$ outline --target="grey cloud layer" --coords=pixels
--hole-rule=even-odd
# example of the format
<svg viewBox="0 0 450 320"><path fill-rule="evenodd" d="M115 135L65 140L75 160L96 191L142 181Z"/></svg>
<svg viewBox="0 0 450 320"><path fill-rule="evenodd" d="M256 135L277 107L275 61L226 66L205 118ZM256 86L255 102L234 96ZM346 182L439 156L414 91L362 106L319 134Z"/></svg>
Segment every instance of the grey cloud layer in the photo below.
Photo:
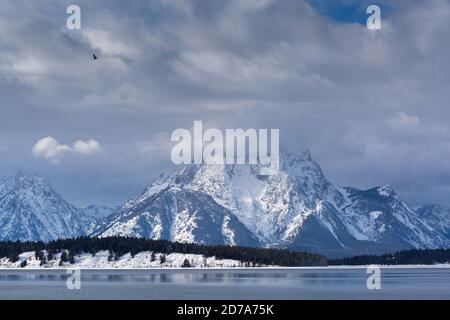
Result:
<svg viewBox="0 0 450 320"><path fill-rule="evenodd" d="M391 183L401 194L414 203L431 202L447 203L450 190L450 157L449 60L450 2L445 0L380 3L389 8L389 15L383 16L383 30L372 33L359 23L341 23L320 14L306 2L266 0L254 1L174 1L162 0L134 2L125 8L122 1L78 1L82 9L83 31L65 30L65 11L68 1L3 1L0 5L0 94L2 98L0 113L0 166L6 170L23 169L36 171L49 176L75 202L119 202L138 191L168 165L169 133L175 128L192 126L193 120L202 120L210 126L222 128L234 127L280 128L282 144L288 149L309 148L333 182L363 187ZM93 158L73 154L56 168L46 161L32 156L31 150L36 141L49 135L60 141L95 140L100 142L103 150ZM101 58L94 62L91 57L94 52Z"/></svg>

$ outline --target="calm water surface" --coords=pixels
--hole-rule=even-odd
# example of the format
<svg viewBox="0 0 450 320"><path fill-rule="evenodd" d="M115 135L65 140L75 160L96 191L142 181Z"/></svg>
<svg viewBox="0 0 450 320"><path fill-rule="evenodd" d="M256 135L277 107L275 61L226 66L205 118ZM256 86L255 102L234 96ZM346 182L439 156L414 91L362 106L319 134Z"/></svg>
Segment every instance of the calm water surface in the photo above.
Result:
<svg viewBox="0 0 450 320"><path fill-rule="evenodd" d="M310 269L192 270L81 270L81 290L69 290L66 285L67 275L65 270L0 270L0 299L183 299L234 299L238 300L253 299L450 299L450 268L382 268L381 290L368 290L366 284L367 276L366 269L340 269L332 268Z"/></svg>

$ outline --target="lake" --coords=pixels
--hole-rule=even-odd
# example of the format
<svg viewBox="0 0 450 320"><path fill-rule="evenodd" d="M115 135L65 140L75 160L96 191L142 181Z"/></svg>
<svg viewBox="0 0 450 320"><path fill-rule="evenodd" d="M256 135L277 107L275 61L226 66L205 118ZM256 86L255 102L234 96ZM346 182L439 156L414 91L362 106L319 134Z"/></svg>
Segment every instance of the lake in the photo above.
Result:
<svg viewBox="0 0 450 320"><path fill-rule="evenodd" d="M366 283L368 276L365 268L329 268L231 269L222 270L200 269L91 270L80 270L81 289L69 290L66 285L67 275L65 270L0 270L0 299L162 299L166 300L173 299L189 300L194 299L231 299L236 300L259 299L450 299L450 268L425 267L415 268L381 268L381 290L368 290Z"/></svg>

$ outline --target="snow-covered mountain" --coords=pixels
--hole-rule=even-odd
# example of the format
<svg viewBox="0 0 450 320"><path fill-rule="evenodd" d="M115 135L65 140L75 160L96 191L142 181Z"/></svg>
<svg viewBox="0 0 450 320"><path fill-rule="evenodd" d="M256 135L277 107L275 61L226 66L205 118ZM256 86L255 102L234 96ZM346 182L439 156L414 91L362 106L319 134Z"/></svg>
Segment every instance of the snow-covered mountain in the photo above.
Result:
<svg viewBox="0 0 450 320"><path fill-rule="evenodd" d="M0 240L38 240L47 241L60 238L64 238L77 236L85 234L92 222L89 218L55 192L47 180L38 176L20 172L12 175L0 176Z"/></svg>
<svg viewBox="0 0 450 320"><path fill-rule="evenodd" d="M90 205L80 209L84 214L98 221L99 221L105 218L114 213L121 208L118 206L97 205Z"/></svg>
<svg viewBox="0 0 450 320"><path fill-rule="evenodd" d="M402 200L389 185L363 190L349 187L337 188L326 179L319 165L311 159L309 152L282 156L279 173L271 176L261 176L258 165L192 165L184 167L170 175L162 175L139 196L130 200L116 211L114 207L95 206L79 209L69 203L54 191L46 179L33 175L22 173L0 177L0 240L40 240L45 241L82 235L103 236L117 235L142 237L183 242L270 247L282 247L321 253L331 257L361 254L375 254L411 248L427 248L450 247L450 209L435 204L415 210Z"/></svg>
<svg viewBox="0 0 450 320"><path fill-rule="evenodd" d="M444 238L450 239L450 208L440 205L433 204L435 205L427 205L420 208L417 211L422 220L431 228L433 229L435 233Z"/></svg>
<svg viewBox="0 0 450 320"><path fill-rule="evenodd" d="M116 235L142 237L157 239L167 239L180 242L196 242L208 244L239 244L249 246L259 246L260 244L257 238L235 217L231 211L217 203L211 196L205 193L193 190L183 190L178 188L162 189L154 195L153 190L148 190L141 196L127 203L122 209L94 232L93 236L112 236Z"/></svg>
<svg viewBox="0 0 450 320"><path fill-rule="evenodd" d="M346 255L387 252L395 250L426 247L431 248L450 246L449 236L434 233L433 226L429 224L388 186L366 190L351 188L336 188L325 177L319 165L311 159L309 152L282 156L280 170L275 176L259 176L260 168L256 165L194 165L186 166L171 175L162 175L138 197L129 201L116 213L94 231L93 236L123 235L212 244L251 245L283 247L318 252L332 257Z"/></svg>

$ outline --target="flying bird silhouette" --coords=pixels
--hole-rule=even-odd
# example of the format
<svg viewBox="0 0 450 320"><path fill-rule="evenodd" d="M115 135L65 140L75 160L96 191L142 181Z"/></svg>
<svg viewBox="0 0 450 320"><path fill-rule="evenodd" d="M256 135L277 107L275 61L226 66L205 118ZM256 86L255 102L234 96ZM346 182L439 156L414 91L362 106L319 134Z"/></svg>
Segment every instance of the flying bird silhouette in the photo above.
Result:
<svg viewBox="0 0 450 320"><path fill-rule="evenodd" d="M93 56L94 60L97 60L98 58L94 53Z"/></svg>

